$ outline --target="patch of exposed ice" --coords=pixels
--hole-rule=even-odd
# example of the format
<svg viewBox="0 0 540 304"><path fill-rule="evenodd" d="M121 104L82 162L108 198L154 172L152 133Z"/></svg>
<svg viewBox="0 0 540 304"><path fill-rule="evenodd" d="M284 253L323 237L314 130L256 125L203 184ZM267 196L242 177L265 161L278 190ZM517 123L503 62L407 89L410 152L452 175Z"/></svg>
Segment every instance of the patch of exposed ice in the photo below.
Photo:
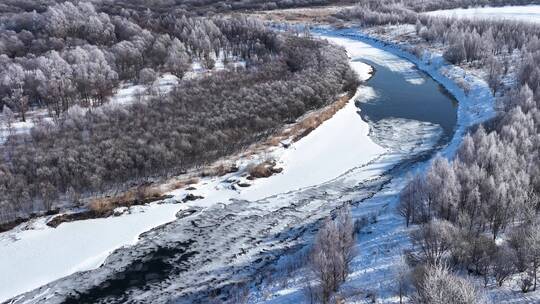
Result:
<svg viewBox="0 0 540 304"><path fill-rule="evenodd" d="M426 152L432 149L440 139L443 132L442 127L436 124L414 120L399 118L387 118L372 124L371 136L374 141L378 144L393 151L397 151L404 154L409 154L413 151L420 153ZM418 140L409 140L415 138Z"/></svg>

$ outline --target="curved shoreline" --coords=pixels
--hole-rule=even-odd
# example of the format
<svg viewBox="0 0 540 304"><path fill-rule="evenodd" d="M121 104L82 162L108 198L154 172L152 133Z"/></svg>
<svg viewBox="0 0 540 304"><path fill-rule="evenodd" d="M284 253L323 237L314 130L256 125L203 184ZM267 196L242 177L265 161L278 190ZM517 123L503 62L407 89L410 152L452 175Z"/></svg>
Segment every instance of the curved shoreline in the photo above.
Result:
<svg viewBox="0 0 540 304"><path fill-rule="evenodd" d="M348 38L360 41L398 56L411 62L419 69L445 88L458 102L458 118L454 134L447 146L442 149L441 154L448 158L452 158L455 154L467 129L473 126L488 120L495 115L495 101L487 84L485 81L465 71L461 68L444 62L441 54L434 54L426 50L422 59L417 57L410 52L404 49L405 45L399 45L389 42L367 35L356 29L351 28L340 30L333 30L326 27L315 27L317 32L332 36ZM445 70L449 73L467 78L468 82L474 84L468 95L460 88L456 82L445 75L441 70Z"/></svg>

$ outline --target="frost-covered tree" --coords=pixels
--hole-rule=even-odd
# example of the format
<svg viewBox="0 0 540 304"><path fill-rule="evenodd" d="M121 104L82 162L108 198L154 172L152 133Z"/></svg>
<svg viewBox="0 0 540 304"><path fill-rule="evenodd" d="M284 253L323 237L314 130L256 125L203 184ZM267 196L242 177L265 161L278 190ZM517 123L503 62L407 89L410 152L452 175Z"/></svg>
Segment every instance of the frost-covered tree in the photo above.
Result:
<svg viewBox="0 0 540 304"><path fill-rule="evenodd" d="M350 211L347 206L338 211L338 214L335 220L328 218L324 221L323 225L317 234L310 256L309 264L320 289L320 297L323 303L329 303L332 294L337 291L340 285L346 280L352 260L355 256L354 245L355 241L354 226Z"/></svg>
<svg viewBox="0 0 540 304"><path fill-rule="evenodd" d="M419 259L429 265L436 265L442 263L450 250L455 236L455 229L449 222L440 220L433 220L411 233L412 245L419 250Z"/></svg>
<svg viewBox="0 0 540 304"><path fill-rule="evenodd" d="M7 128L9 134L13 134L12 133L13 124L15 120L15 116L12 110L6 105L4 105L2 111L2 120L5 124Z"/></svg>
<svg viewBox="0 0 540 304"><path fill-rule="evenodd" d="M24 89L24 85L26 76L23 68L20 64L12 63L5 67L0 76L0 85L6 89L8 93L2 98L4 103L8 104L11 108L15 109L19 112L21 121L26 121L26 113L28 109L28 96L25 95Z"/></svg>
<svg viewBox="0 0 540 304"><path fill-rule="evenodd" d="M418 282L417 293L414 297L414 303L431 304L480 304L487 303L486 299L471 282L465 279L451 273L448 267L440 265L433 265L426 270L423 278Z"/></svg>

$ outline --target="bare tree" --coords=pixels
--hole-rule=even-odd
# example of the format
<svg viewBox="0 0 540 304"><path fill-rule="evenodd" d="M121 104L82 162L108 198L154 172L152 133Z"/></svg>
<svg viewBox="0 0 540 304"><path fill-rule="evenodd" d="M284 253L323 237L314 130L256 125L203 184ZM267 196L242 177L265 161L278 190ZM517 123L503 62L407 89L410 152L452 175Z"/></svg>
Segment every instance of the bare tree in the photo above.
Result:
<svg viewBox="0 0 540 304"><path fill-rule="evenodd" d="M430 265L440 264L445 256L445 255L451 248L454 237L454 228L451 223L441 220L432 220L412 233L411 237L413 245L419 249L420 253L420 259Z"/></svg>
<svg viewBox="0 0 540 304"><path fill-rule="evenodd" d="M9 134L11 135L13 131L13 123L15 119L15 117L13 113L10 108L5 105L4 105L2 113L2 116L7 128Z"/></svg>
<svg viewBox="0 0 540 304"><path fill-rule="evenodd" d="M335 221L327 218L318 233L310 256L310 267L319 285L320 297L323 303L328 303L333 293L337 291L340 285L346 280L351 262L355 255L354 246L355 241L354 230L354 226L350 211L346 206L339 211Z"/></svg>
<svg viewBox="0 0 540 304"><path fill-rule="evenodd" d="M540 268L540 225L537 221L536 223L532 224L528 230L527 237L527 242L526 244L528 248L531 271L533 282L533 291L537 289L538 271L539 266Z"/></svg>
<svg viewBox="0 0 540 304"><path fill-rule="evenodd" d="M411 274L409 267L406 262L404 257L402 256L400 263L397 267L397 271L396 275L397 283L396 281L397 286L397 290L399 297L399 303L402 304L404 299L408 295L410 287L411 279L412 279Z"/></svg>
<svg viewBox="0 0 540 304"><path fill-rule="evenodd" d="M501 246L498 250L494 258L493 265L493 273L498 286L502 286L507 279L516 271L515 264L515 255L511 248L507 246Z"/></svg>
<svg viewBox="0 0 540 304"><path fill-rule="evenodd" d="M472 283L465 279L457 276L451 273L447 266L439 265L431 265L426 271L424 276L418 284L417 288L417 292L414 298L414 303L425 304L482 304L488 302Z"/></svg>
<svg viewBox="0 0 540 304"><path fill-rule="evenodd" d="M343 267L344 263L343 258L340 254L338 245L339 233L335 222L329 219L327 219L318 233L316 239L310 259L310 266L319 284L320 288L322 302L326 304L329 300L333 292L334 292L338 289L343 271Z"/></svg>
<svg viewBox="0 0 540 304"><path fill-rule="evenodd" d="M421 175L416 175L410 180L400 194L400 200L397 208L400 215L404 217L407 228L412 223L420 223L428 221L429 217L428 199L424 180Z"/></svg>
<svg viewBox="0 0 540 304"><path fill-rule="evenodd" d="M352 261L356 255L355 247L355 234L354 221L353 223L351 212L347 205L339 210L336 220L337 227L339 238L338 237L339 245L339 253L343 260L343 265L340 279L343 283L346 279L350 270L350 266Z"/></svg>

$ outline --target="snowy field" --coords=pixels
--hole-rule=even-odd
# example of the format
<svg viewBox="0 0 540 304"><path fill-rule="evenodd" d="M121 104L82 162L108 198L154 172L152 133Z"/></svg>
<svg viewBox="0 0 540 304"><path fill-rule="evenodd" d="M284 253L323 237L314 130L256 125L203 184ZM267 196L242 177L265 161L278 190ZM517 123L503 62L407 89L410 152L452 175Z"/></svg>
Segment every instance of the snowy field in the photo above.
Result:
<svg viewBox="0 0 540 304"><path fill-rule="evenodd" d="M525 6L515 6L493 7L489 7L461 8L455 9L435 11L424 13L431 16L443 16L448 17L469 18L490 19L501 20L509 20L531 22L536 23L540 23L540 5L529 5Z"/></svg>

